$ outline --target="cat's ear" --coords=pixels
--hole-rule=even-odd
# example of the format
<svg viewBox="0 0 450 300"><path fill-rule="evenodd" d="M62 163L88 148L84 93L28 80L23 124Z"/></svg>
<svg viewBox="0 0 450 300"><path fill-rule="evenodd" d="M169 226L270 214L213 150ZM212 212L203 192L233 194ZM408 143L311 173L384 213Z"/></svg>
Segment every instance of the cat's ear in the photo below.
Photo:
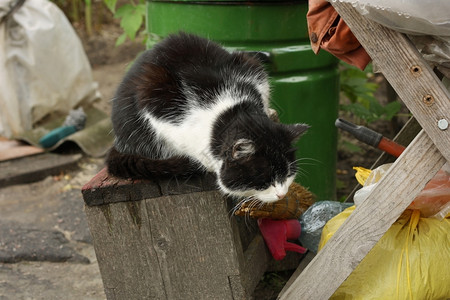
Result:
<svg viewBox="0 0 450 300"><path fill-rule="evenodd" d="M310 127L310 126L305 124L299 123L295 124L292 124L286 125L291 139L291 142L296 142Z"/></svg>
<svg viewBox="0 0 450 300"><path fill-rule="evenodd" d="M231 158L234 160L240 159L246 157L253 155L255 152L255 146L254 142L248 139L238 139L233 145L231 151Z"/></svg>

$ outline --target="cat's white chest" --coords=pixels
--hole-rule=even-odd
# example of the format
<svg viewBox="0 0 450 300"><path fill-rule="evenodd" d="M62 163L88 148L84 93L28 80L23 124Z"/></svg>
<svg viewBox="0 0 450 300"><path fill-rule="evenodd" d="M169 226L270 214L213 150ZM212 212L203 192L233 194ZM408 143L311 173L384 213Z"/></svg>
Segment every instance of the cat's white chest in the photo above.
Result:
<svg viewBox="0 0 450 300"><path fill-rule="evenodd" d="M187 114L183 117L183 121L176 124L157 119L150 113L145 113L144 117L154 129L158 139L163 139L170 147L172 151L164 154L168 157L175 155L181 155L188 156L197 160L209 171L217 171L221 168L222 161L217 160L212 154L210 148L212 136L212 132L215 120L225 111L236 105L236 101L230 98L222 98L210 107L206 108L199 107L191 108Z"/></svg>

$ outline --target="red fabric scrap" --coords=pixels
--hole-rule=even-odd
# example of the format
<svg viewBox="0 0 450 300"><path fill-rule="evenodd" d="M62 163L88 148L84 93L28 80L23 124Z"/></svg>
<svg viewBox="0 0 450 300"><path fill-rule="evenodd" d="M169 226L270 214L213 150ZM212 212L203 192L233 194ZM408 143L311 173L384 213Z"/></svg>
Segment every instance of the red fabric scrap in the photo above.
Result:
<svg viewBox="0 0 450 300"><path fill-rule="evenodd" d="M350 30L346 23L343 21L330 3L324 0L309 0L309 10L307 15L308 28L312 49L317 55L320 49L324 49L340 59L363 70L371 60L370 57Z"/></svg>

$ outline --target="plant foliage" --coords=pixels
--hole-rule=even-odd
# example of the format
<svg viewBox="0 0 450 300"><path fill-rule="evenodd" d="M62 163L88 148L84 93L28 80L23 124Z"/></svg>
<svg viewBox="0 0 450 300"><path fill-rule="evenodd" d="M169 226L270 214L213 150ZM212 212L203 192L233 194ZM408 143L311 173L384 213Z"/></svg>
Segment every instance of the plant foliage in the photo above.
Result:
<svg viewBox="0 0 450 300"><path fill-rule="evenodd" d="M145 0L131 1L118 7L117 6L117 0L104 0L105 5L107 6L110 11L114 14L114 18L120 19L120 27L125 31L119 37L116 42L116 46L120 45L125 42L127 36L131 41L135 40L139 30L143 26L145 22L146 8Z"/></svg>
<svg viewBox="0 0 450 300"><path fill-rule="evenodd" d="M342 63L342 68L340 76L341 94L348 99L348 103L340 105L340 109L351 113L357 117L363 120L367 123L371 123L378 120L391 120L399 111L401 107L400 102L396 101L383 105L375 98L374 94L379 85L370 81L371 74L372 70L369 66L366 70L362 71L353 66Z"/></svg>

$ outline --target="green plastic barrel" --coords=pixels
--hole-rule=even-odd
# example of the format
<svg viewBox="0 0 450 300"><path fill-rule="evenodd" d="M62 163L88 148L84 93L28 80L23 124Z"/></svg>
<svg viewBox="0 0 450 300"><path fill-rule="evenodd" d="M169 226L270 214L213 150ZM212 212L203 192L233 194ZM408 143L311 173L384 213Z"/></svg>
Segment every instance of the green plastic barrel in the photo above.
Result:
<svg viewBox="0 0 450 300"><path fill-rule="evenodd" d="M337 59L323 51L316 56L311 49L308 36L306 17L308 6L306 1L198 1L156 1L148 0L147 5L147 29L149 33L148 47L150 47L169 34L180 31L194 33L218 42L230 50L257 51L266 53L269 57L267 68L271 77L272 91L272 107L277 110L281 121L285 123L293 123L300 122L309 124L312 128L297 142L300 171L296 181L309 188L320 200L335 200L337 131L333 123L337 117L339 93L339 77L337 69Z"/></svg>

